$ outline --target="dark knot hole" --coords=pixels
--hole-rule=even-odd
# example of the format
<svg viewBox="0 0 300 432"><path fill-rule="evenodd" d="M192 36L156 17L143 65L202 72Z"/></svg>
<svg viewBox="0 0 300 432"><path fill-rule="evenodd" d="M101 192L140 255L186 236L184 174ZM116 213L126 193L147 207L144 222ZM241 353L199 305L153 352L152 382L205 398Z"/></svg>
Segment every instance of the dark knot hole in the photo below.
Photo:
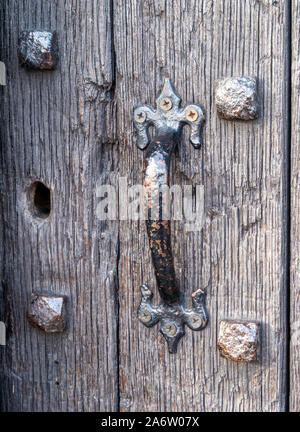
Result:
<svg viewBox="0 0 300 432"><path fill-rule="evenodd" d="M41 182L36 180L30 187L29 194L30 208L34 216L43 219L45 219L49 217L51 210L51 193L50 189Z"/></svg>

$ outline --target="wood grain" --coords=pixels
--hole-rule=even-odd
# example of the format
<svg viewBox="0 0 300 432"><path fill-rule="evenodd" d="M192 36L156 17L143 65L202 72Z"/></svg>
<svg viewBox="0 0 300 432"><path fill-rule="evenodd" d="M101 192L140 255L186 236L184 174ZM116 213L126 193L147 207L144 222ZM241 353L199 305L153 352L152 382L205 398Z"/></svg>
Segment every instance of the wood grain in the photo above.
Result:
<svg viewBox="0 0 300 432"><path fill-rule="evenodd" d="M0 317L8 328L7 346L0 350L2 370L0 396L1 409L11 411L117 411L147 411L282 411L286 408L287 390L287 283L289 112L289 2L282 0L145 0L141 1L9 0L1 4L1 60L7 64L7 86L1 89L1 213L0 264L1 268ZM200 102L206 113L202 149L194 150L188 141L188 129L172 160L171 184L204 186L204 222L201 232L187 232L184 222L172 222L176 274L187 301L196 288L206 289L210 323L201 334L188 330L175 355L170 355L157 327L147 330L137 319L141 283L148 283L158 298L144 222L124 221L101 222L97 218L97 186L106 182L116 186L119 176L127 176L129 185L142 183L143 152L136 148L132 119L133 107L141 102L154 105L165 76L170 76L184 104ZM243 123L217 119L214 101L214 86L218 78L241 75L257 76L260 101L259 120ZM219 319L256 319L262 323L260 361L252 364L235 364L219 357L216 346ZM61 61L56 72L32 72L19 68L17 58L17 39L20 31L33 28L58 30ZM61 335L46 335L30 326L26 319L26 310L32 291L68 294L68 330ZM294 213L292 259L292 330L298 313L297 278L297 164L298 113L297 108L298 10L297 0L293 0L294 82L292 208ZM49 219L38 221L28 207L28 186L38 179L51 189L52 210ZM299 351L292 339L291 364L291 409L298 405Z"/></svg>
<svg viewBox="0 0 300 432"><path fill-rule="evenodd" d="M116 90L119 148L120 174L128 177L130 184L142 182L143 153L136 148L131 119L134 105L148 103L154 106L165 76L169 75L184 103L200 103L206 112L206 124L203 135L204 146L199 150L194 150L185 137L172 161L171 184L204 185L205 213L203 228L200 232L186 233L183 222L173 222L173 247L178 280L187 300L194 289L201 288L207 290L207 306L210 316L209 326L201 333L189 331L180 343L177 355L170 355L157 327L148 329L138 322L136 314L140 299L139 286L146 282L154 291L159 302L144 223L122 221L120 227L119 294L120 302L120 406L122 411L281 411L286 407L286 332L287 212L286 208L288 145L288 52L288 2L265 0L192 1L164 0L125 1L115 0L114 5L114 40L116 56ZM217 119L214 101L214 85L219 77L248 75L257 77L260 102L260 117L252 122L234 122ZM225 318L256 319L262 323L261 361L251 364L236 364L220 358L216 348L218 321Z"/></svg>
<svg viewBox="0 0 300 432"><path fill-rule="evenodd" d="M292 3L291 25L292 33L292 44L291 61L292 65L291 74L291 245L290 249L291 253L290 270L290 317L291 321L290 330L290 411L300 411L300 311L300 293L299 289L300 279L300 203L299 199L300 195L300 157L299 153L300 145L300 108L299 101L300 79L300 5L297 0L293 0Z"/></svg>
<svg viewBox="0 0 300 432"><path fill-rule="evenodd" d="M115 181L113 173L117 162L113 120L113 88L114 80L111 7L110 0L81 2L74 0L59 1L47 0L8 0L1 5L1 60L7 64L7 86L1 91L1 171L2 175L1 188L2 207L1 212L1 254L3 313L2 317L8 329L7 347L3 351L1 397L3 411L114 411L118 409L118 349L117 330L118 315L117 298L118 222L100 222L96 216L97 203L96 188L98 184ZM32 72L19 67L17 56L17 41L19 32L27 29L57 30L60 53L59 68L54 72ZM68 296L68 330L62 334L45 334L29 325L26 319L26 310L33 291L64 294ZM29 210L26 192L31 183L37 180L41 181L52 190L52 210L49 219L38 221Z"/></svg>

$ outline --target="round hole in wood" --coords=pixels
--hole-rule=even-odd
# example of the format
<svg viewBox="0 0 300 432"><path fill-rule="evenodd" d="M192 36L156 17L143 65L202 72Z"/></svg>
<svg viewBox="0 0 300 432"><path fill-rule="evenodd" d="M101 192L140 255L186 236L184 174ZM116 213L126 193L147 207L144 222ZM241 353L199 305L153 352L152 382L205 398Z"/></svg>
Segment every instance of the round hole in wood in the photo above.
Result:
<svg viewBox="0 0 300 432"><path fill-rule="evenodd" d="M49 217L51 210L51 190L40 181L36 181L30 185L28 197L29 199L29 208L34 217L42 219L45 219Z"/></svg>

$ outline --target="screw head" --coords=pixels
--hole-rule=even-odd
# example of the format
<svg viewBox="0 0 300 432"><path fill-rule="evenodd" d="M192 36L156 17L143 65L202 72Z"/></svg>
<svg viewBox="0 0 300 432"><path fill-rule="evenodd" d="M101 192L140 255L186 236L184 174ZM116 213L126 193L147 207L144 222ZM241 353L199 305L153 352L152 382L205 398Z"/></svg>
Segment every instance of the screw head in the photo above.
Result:
<svg viewBox="0 0 300 432"><path fill-rule="evenodd" d="M190 318L190 324L193 328L197 328L201 325L202 321L200 317L195 315Z"/></svg>
<svg viewBox="0 0 300 432"><path fill-rule="evenodd" d="M142 322L147 323L149 323L150 322L152 318L150 312L149 312L146 310L141 310L143 311L139 312L139 318Z"/></svg>
<svg viewBox="0 0 300 432"><path fill-rule="evenodd" d="M160 103L160 107L165 111L167 111L171 109L172 107L172 102L170 98L165 97L161 99Z"/></svg>
<svg viewBox="0 0 300 432"><path fill-rule="evenodd" d="M144 111L139 111L137 112L136 112L134 117L136 122L140 123L144 123L146 119L146 115Z"/></svg>
<svg viewBox="0 0 300 432"><path fill-rule="evenodd" d="M165 334L170 337L175 336L177 332L176 326L175 325L171 323L167 323L164 327L164 329L163 329Z"/></svg>
<svg viewBox="0 0 300 432"><path fill-rule="evenodd" d="M193 108L189 108L186 113L186 119L191 122L195 122L199 116L198 112L194 109Z"/></svg>

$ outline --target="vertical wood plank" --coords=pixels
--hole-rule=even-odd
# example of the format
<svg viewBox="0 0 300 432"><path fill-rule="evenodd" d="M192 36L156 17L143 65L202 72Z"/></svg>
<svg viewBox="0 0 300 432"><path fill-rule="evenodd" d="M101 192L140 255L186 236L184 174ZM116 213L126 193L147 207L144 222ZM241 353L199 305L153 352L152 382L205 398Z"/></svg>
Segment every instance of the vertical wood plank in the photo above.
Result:
<svg viewBox="0 0 300 432"><path fill-rule="evenodd" d="M296 412L300 411L300 293L299 289L300 283L300 202L300 157L299 153L300 145L300 107L299 100L300 78L300 3L296 0L292 0L291 26L292 30L291 39L292 37L292 52L291 61L292 65L291 76L291 236L290 251L291 255L290 270L290 315L291 319L290 328L290 410Z"/></svg>
<svg viewBox="0 0 300 432"><path fill-rule="evenodd" d="M3 410L16 411L112 411L118 410L117 300L118 222L100 222L96 216L97 203L96 186L107 182L115 168L116 160L112 94L114 77L112 38L111 4L110 0L82 2L75 0L56 1L50 0L9 0L1 4L1 60L7 64L7 86L1 91L1 200L1 254L3 317L8 330L7 346L2 352L2 373L1 400ZM19 32L28 29L56 30L58 34L60 59L58 69L53 72L34 72L18 67L17 42ZM62 334L46 334L30 326L26 319L26 309L33 291L68 295L68 329ZM52 209L48 219L38 220L30 213L26 192L31 183L37 179L51 189Z"/></svg>
<svg viewBox="0 0 300 432"><path fill-rule="evenodd" d="M286 389L286 282L287 261L286 254L287 229L285 204L288 145L286 132L288 127L287 106L288 48L288 2L265 0L192 1L166 0L125 1L115 0L114 5L114 34L117 66L116 85L118 132L120 143L120 174L128 177L129 184L142 183L143 153L136 148L132 120L132 108L139 103L155 105L155 100L162 87L163 77L169 75L184 103L200 103L206 111L206 124L203 135L204 146L195 151L185 138L173 158L171 184L204 185L205 213L203 229L199 232L185 232L184 223L173 222L173 247L178 280L187 300L194 289L201 288L207 290L207 305L210 316L209 326L201 333L188 331L180 343L177 355L170 355L157 327L148 329L138 322L136 313L140 298L139 287L143 282L156 289L144 223L122 221L120 228L119 296L120 300L120 406L123 411L281 411L285 409ZM234 122L217 119L213 95L216 80L222 76L257 76L260 101L260 116L256 122ZM262 337L260 361L252 364L235 364L219 357L216 346L218 321L225 318L258 319L262 324Z"/></svg>

